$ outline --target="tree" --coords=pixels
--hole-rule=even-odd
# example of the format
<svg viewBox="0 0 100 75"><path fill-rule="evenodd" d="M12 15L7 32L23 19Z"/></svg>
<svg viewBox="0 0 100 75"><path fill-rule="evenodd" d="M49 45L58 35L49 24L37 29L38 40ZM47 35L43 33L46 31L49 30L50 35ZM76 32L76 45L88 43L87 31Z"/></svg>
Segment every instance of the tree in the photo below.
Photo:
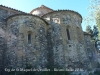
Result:
<svg viewBox="0 0 100 75"><path fill-rule="evenodd" d="M88 16L85 17L84 20L87 26L90 25L91 25L91 27L95 28L92 26L97 25L98 31L99 33L100 31L100 0L90 0L90 4L88 8ZM98 36L99 38L98 39L100 40L100 32Z"/></svg>
<svg viewBox="0 0 100 75"><path fill-rule="evenodd" d="M96 23L98 27L99 33L100 31L100 8L99 10L95 11L95 15ZM98 37L100 41L100 32L98 36Z"/></svg>
<svg viewBox="0 0 100 75"><path fill-rule="evenodd" d="M87 9L88 11L88 15L85 17L83 19L86 26L91 25L92 28L96 23L95 22L95 12L97 8L96 8L98 0L89 0L90 2L90 4Z"/></svg>
<svg viewBox="0 0 100 75"><path fill-rule="evenodd" d="M90 34L91 34L93 40L98 41L98 35L99 33L98 28L95 24L93 27L93 30L90 25L87 25L86 28L86 32Z"/></svg>
<svg viewBox="0 0 100 75"><path fill-rule="evenodd" d="M92 35L93 35L93 32L90 25L87 25L86 28L86 32Z"/></svg>
<svg viewBox="0 0 100 75"><path fill-rule="evenodd" d="M98 36L99 30L98 32L98 27L94 25L93 30L93 39L94 37L95 41L98 41Z"/></svg>

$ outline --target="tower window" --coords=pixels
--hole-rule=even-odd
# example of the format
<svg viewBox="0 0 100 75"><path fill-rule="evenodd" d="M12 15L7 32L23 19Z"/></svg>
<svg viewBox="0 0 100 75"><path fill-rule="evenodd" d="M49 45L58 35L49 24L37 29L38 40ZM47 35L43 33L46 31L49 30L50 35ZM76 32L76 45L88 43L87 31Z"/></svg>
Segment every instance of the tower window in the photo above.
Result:
<svg viewBox="0 0 100 75"><path fill-rule="evenodd" d="M68 40L70 40L70 38L69 29L66 29L67 35Z"/></svg>
<svg viewBox="0 0 100 75"><path fill-rule="evenodd" d="M28 36L28 43L31 44L31 33L29 33Z"/></svg>

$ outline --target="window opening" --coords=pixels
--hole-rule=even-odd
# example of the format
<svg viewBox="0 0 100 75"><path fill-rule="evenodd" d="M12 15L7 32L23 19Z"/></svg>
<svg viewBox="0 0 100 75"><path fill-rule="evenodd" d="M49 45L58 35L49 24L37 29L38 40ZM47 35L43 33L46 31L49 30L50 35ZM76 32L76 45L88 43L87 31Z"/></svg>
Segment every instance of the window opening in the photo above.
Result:
<svg viewBox="0 0 100 75"><path fill-rule="evenodd" d="M68 40L70 40L70 38L69 29L66 29Z"/></svg>
<svg viewBox="0 0 100 75"><path fill-rule="evenodd" d="M31 41L31 33L29 33L28 36L28 42L30 45Z"/></svg>

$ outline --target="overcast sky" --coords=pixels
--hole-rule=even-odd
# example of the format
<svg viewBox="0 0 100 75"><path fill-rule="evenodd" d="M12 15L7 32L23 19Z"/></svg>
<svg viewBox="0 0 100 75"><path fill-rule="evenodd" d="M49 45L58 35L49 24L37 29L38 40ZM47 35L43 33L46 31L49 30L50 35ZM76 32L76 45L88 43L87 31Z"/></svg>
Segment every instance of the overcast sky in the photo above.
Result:
<svg viewBox="0 0 100 75"><path fill-rule="evenodd" d="M15 9L23 11L28 13L32 10L42 5L44 5L50 8L55 10L62 9L67 9L76 11L80 14L81 14L83 18L88 15L88 10L87 9L89 6L89 2L91 1L87 0L0 0L0 5L4 5ZM83 21L82 26L82 27L84 31L86 26Z"/></svg>

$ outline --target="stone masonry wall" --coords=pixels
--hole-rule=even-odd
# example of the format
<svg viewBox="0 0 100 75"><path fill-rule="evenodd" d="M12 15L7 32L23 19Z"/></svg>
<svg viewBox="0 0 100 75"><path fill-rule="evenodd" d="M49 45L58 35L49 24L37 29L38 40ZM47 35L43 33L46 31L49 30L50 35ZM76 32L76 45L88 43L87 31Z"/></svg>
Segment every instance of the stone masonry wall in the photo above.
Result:
<svg viewBox="0 0 100 75"><path fill-rule="evenodd" d="M85 51L84 38L84 37L81 25L81 19L82 21L81 17L74 12L70 11L57 11L59 12L55 12L44 15L43 17L51 26L52 40L53 46L54 62L55 68L56 66L60 67L65 68L71 67L74 68L76 67L81 68L79 67L86 68L86 65L88 64L85 64L88 59ZM68 35L66 29L70 29L69 30L70 39L68 39Z"/></svg>
<svg viewBox="0 0 100 75"><path fill-rule="evenodd" d="M8 25L6 24L6 18L12 15L11 15L18 14L18 13L22 13L22 12L15 11L10 9L8 9L5 7L0 6L0 39L2 41L0 45L0 68L4 68L2 66L7 66L8 63L7 63L7 61L5 63L3 62L5 57L6 58L5 60L8 60L8 58L6 57L6 55L4 55L6 52L7 48L6 48L6 40L7 40L6 34L8 34L6 33L6 26ZM1 74L1 71L0 71L0 74ZM4 44L2 45L2 43ZM5 48L4 48L5 47ZM1 70L1 69L0 69Z"/></svg>
<svg viewBox="0 0 100 75"><path fill-rule="evenodd" d="M85 42L86 48L85 46L89 60L88 62L87 62L89 67L92 68L96 68L97 66L97 61L98 63L97 56L97 52L95 46L95 42L92 41L91 35L87 34L84 34Z"/></svg>
<svg viewBox="0 0 100 75"><path fill-rule="evenodd" d="M15 68L25 68L26 66L26 64L31 65L32 68L47 68L47 67L51 69L57 68L61 68L65 69L70 67L73 68L87 68L87 66L91 68L94 67L95 67L96 64L95 63L97 58L94 51L90 48L93 48L94 49L93 45L90 40L91 38L86 35L84 36L81 25L82 19L82 18L78 13L71 11L56 11L42 16L42 18L35 16L27 14L22 14L16 15L14 14L23 13L21 12L16 12L9 10L4 9L0 7L0 41L2 42L0 45L0 56L1 56L0 60L0 65L2 65L3 63L3 58L8 58L7 59L7 63L5 63L4 64L8 64L4 67ZM4 51L6 51L6 56L4 57ZM15 15L16 16L10 16L13 15ZM7 21L6 23L6 19L7 17ZM90 63L90 61L92 62L94 63ZM44 19L44 20L42 19L43 17ZM67 30L68 28L68 32Z"/></svg>
<svg viewBox="0 0 100 75"><path fill-rule="evenodd" d="M47 30L45 22L38 18L34 16L30 15L17 15L19 16L15 16L8 19L7 24L7 32L9 32L7 44L9 48L8 49L7 54L10 59L10 67L17 68L15 67L20 68L18 67L22 68L24 68L27 66L24 64L28 64L30 65L34 68L45 68L47 63L47 45L46 32ZM31 33L31 43L28 43L28 34Z"/></svg>

